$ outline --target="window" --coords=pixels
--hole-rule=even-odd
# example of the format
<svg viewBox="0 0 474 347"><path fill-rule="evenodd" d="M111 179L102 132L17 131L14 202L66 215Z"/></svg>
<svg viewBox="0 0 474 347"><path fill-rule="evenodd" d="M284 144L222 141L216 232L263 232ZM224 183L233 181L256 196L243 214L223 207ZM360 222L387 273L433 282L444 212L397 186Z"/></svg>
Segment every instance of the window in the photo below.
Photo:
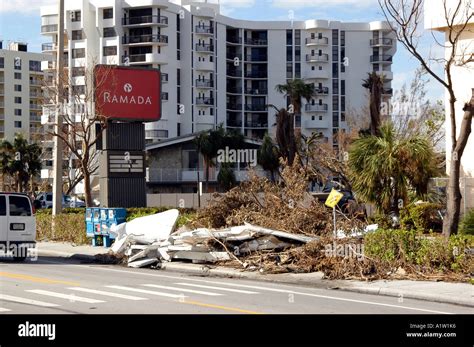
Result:
<svg viewBox="0 0 474 347"><path fill-rule="evenodd" d="M292 30L287 30L286 33L287 41L287 45L292 45L293 43L293 39Z"/></svg>
<svg viewBox="0 0 474 347"><path fill-rule="evenodd" d="M293 51L292 46L287 46L287 61L289 62L293 61Z"/></svg>
<svg viewBox="0 0 474 347"><path fill-rule="evenodd" d="M83 40L83 31L81 30L72 30L72 40Z"/></svg>
<svg viewBox="0 0 474 347"><path fill-rule="evenodd" d="M85 86L83 85L77 85L72 87L72 91L73 95L84 95L85 93Z"/></svg>
<svg viewBox="0 0 474 347"><path fill-rule="evenodd" d="M14 87L14 91L17 92L21 92L22 90L22 85L15 84Z"/></svg>
<svg viewBox="0 0 474 347"><path fill-rule="evenodd" d="M74 11L72 12L71 13L71 21L74 22L80 22L81 20L81 11Z"/></svg>
<svg viewBox="0 0 474 347"><path fill-rule="evenodd" d="M72 70L72 77L77 77L86 75L85 74L85 67L73 67Z"/></svg>
<svg viewBox="0 0 474 347"><path fill-rule="evenodd" d="M295 30L295 45L301 45L301 30Z"/></svg>
<svg viewBox="0 0 474 347"><path fill-rule="evenodd" d="M112 19L113 17L113 8L107 8L109 9L104 9L103 12L103 19Z"/></svg>
<svg viewBox="0 0 474 347"><path fill-rule="evenodd" d="M22 122L20 121L15 121L14 123L14 127L17 128L21 128L22 126Z"/></svg>
<svg viewBox="0 0 474 347"><path fill-rule="evenodd" d="M341 80L341 95L345 95L346 94L345 85L346 87L345 80Z"/></svg>
<svg viewBox="0 0 474 347"><path fill-rule="evenodd" d="M22 64L21 58L17 57L15 57L14 60L14 69L17 70L21 70Z"/></svg>
<svg viewBox="0 0 474 347"><path fill-rule="evenodd" d="M117 35L114 27L107 27L103 29L103 37L116 37Z"/></svg>
<svg viewBox="0 0 474 347"><path fill-rule="evenodd" d="M4 68L4 57L0 57L0 68Z"/></svg>
<svg viewBox="0 0 474 347"><path fill-rule="evenodd" d="M40 61L36 61L32 60L30 61L29 62L29 70L32 71L37 72L41 72L41 63Z"/></svg>
<svg viewBox="0 0 474 347"><path fill-rule="evenodd" d="M22 110L20 109L15 109L14 112L15 116L21 116L22 114Z"/></svg>
<svg viewBox="0 0 474 347"><path fill-rule="evenodd" d="M180 25L181 23L180 24L181 17L180 19L180 14L177 14L176 23L177 21L177 31L180 31Z"/></svg>
<svg viewBox="0 0 474 347"><path fill-rule="evenodd" d="M103 55L106 56L113 56L117 55L117 46L108 46L103 48Z"/></svg>
<svg viewBox="0 0 474 347"><path fill-rule="evenodd" d="M22 98L20 97L15 97L14 99L14 103L19 104L23 103L22 102Z"/></svg>
<svg viewBox="0 0 474 347"><path fill-rule="evenodd" d="M4 196L0 196L0 216L6 216L6 197Z"/></svg>
<svg viewBox="0 0 474 347"><path fill-rule="evenodd" d="M79 49L72 49L72 57L73 59L80 58L85 58L85 48L81 48Z"/></svg>
<svg viewBox="0 0 474 347"><path fill-rule="evenodd" d="M22 74L18 72L15 72L14 74L14 78L17 79L22 79Z"/></svg>
<svg viewBox="0 0 474 347"><path fill-rule="evenodd" d="M30 202L28 198L28 197L19 196L15 196L11 195L13 196L9 196L9 200L10 216L31 216L31 211Z"/></svg>

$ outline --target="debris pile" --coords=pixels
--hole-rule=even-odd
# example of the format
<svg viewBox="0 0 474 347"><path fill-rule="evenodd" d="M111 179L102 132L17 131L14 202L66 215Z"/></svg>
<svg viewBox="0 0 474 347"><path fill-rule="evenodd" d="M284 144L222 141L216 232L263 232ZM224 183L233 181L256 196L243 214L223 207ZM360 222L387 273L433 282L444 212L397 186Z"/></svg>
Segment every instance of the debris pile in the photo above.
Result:
<svg viewBox="0 0 474 347"><path fill-rule="evenodd" d="M185 228L175 231L175 225L179 215L178 210L171 210L151 216L139 218L115 227L110 231L116 235L116 240L111 249L112 253L117 257L126 256L129 267L144 267L163 262L168 262L174 260L189 260L195 263L213 263L231 260L237 260L243 267L247 266L239 258L260 251L281 251L313 241L317 238L264 228L250 224L218 230L200 228L192 231Z"/></svg>

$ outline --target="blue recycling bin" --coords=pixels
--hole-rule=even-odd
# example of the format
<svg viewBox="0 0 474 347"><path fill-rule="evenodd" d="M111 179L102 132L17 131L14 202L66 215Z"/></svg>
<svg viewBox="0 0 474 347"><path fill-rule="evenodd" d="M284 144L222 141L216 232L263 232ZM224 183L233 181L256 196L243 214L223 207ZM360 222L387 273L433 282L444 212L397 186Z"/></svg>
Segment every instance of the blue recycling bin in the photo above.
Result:
<svg viewBox="0 0 474 347"><path fill-rule="evenodd" d="M92 208L89 214L86 209L86 224L90 225L87 230L88 236L91 234L92 240L92 245L95 246L101 244L105 247L110 247L116 236L110 234L110 230L112 226L121 224L126 222L126 216L127 214L126 209L120 208ZM88 223L88 216L90 216L91 221Z"/></svg>

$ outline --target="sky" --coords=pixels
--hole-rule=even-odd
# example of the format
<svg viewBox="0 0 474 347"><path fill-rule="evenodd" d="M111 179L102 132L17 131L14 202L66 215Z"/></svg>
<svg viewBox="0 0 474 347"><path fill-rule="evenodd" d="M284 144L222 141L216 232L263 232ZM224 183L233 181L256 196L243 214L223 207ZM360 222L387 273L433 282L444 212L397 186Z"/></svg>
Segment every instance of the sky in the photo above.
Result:
<svg viewBox="0 0 474 347"><path fill-rule="evenodd" d="M275 20L289 20L290 15L296 20L321 19L352 22L367 22L385 19L377 0L221 0L221 14L240 19L268 21ZM10 40L28 42L30 52L41 52L41 43L45 43L48 39L40 35L40 6L55 3L55 0L0 0L0 38L6 42ZM396 91L405 83L409 84L414 75L415 70L419 67L419 63L399 44L392 68L394 75L392 86ZM428 98L433 101L444 99L444 90L436 81L430 81L427 86ZM432 43L429 33L420 45L425 53L431 52L436 55L442 54L442 48Z"/></svg>

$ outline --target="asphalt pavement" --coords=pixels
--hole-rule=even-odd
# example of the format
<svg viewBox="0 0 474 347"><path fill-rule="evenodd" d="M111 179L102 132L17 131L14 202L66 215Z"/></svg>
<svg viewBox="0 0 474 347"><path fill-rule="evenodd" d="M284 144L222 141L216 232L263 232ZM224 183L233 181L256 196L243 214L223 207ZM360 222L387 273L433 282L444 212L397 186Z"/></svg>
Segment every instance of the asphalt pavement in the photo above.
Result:
<svg viewBox="0 0 474 347"><path fill-rule="evenodd" d="M472 307L425 301L400 297L389 297L351 292L343 292L320 288L288 284L266 283L245 279L213 278L173 272L147 269L132 269L115 265L102 265L83 263L78 260L50 257L39 257L37 261L28 260L23 263L16 263L7 259L0 261L0 314L65 314L69 313L96 314L472 314Z"/></svg>

